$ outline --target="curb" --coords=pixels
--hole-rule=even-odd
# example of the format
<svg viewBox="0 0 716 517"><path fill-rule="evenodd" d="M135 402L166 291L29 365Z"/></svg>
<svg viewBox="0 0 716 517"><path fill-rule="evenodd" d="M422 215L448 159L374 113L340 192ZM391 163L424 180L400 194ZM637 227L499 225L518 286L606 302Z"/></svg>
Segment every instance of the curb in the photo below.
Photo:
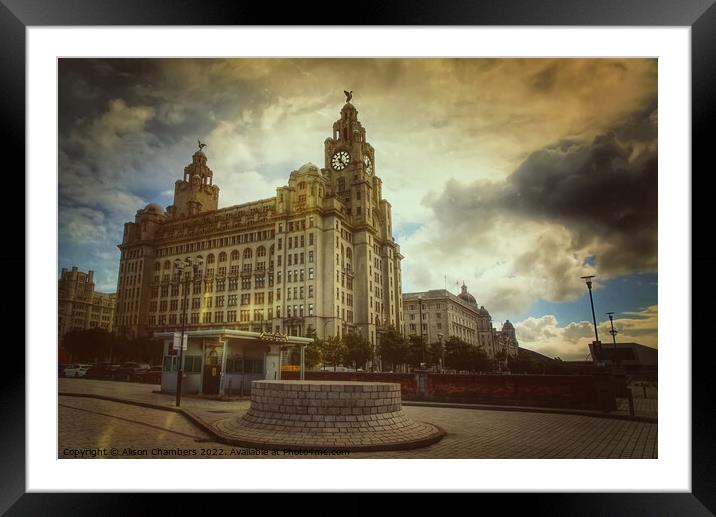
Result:
<svg viewBox="0 0 716 517"><path fill-rule="evenodd" d="M286 449L299 450L313 450L317 449L337 451L364 452L407 450L425 447L434 444L447 435L446 431L434 424L428 423L438 431L427 437L407 442L389 443L361 446L305 445L291 445L269 442L256 442L248 440L243 440L221 432L190 411L183 408L170 407L146 402L98 394L77 393L69 392L58 392L58 396L97 399L177 413L184 415L188 420L208 434L219 443L235 446L251 448Z"/></svg>
<svg viewBox="0 0 716 517"><path fill-rule="evenodd" d="M465 409L516 412L545 413L570 415L633 421L647 423L658 423L658 417L636 416L606 413L586 410L581 410L562 408L530 407L528 406L508 406L477 404L457 403L430 402L403 400L401 404L405 406L447 408L454 409Z"/></svg>

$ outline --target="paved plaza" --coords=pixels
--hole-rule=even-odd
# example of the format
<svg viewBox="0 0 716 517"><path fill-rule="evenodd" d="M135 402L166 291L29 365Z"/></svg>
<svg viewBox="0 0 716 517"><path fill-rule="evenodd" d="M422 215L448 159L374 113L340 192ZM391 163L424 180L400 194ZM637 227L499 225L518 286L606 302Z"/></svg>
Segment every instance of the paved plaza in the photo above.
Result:
<svg viewBox="0 0 716 517"><path fill-rule="evenodd" d="M406 416L414 421L434 424L446 432L446 436L439 442L424 448L403 451L353 452L343 455L299 457L406 458L657 458L657 423L579 415L403 405ZM59 396L59 457L137 457L200 458L213 457L229 459L287 457L266 455L264 451L241 448L219 443L182 414L162 409L174 407L174 396L153 393L157 386L145 384L77 379L59 379L59 393L78 393L111 397L156 406L150 407L86 397ZM210 425L225 419L232 414L240 415L249 410L249 399L230 401L207 400L187 396L182 399L182 406Z"/></svg>

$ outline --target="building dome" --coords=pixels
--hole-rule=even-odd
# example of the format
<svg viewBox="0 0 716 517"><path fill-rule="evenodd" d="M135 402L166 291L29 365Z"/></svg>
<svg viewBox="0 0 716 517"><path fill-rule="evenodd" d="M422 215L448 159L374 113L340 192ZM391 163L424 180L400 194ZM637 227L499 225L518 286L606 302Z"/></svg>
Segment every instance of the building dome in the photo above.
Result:
<svg viewBox="0 0 716 517"><path fill-rule="evenodd" d="M509 329L514 330L514 327L512 323L508 320L507 319L503 325L503 330L505 330Z"/></svg>
<svg viewBox="0 0 716 517"><path fill-rule="evenodd" d="M467 287L463 282L461 293L457 297L468 303L477 306L477 302L474 296L467 292Z"/></svg>
<svg viewBox="0 0 716 517"><path fill-rule="evenodd" d="M482 316L489 318L491 317L489 311L486 310L484 306L482 306L478 309L478 313Z"/></svg>
<svg viewBox="0 0 716 517"><path fill-rule="evenodd" d="M164 211L161 206L155 203L151 203L146 206L144 210L147 213L158 214L162 214L165 212Z"/></svg>
<svg viewBox="0 0 716 517"><path fill-rule="evenodd" d="M299 174L320 175L318 167L312 163L308 162L299 168L298 172Z"/></svg>

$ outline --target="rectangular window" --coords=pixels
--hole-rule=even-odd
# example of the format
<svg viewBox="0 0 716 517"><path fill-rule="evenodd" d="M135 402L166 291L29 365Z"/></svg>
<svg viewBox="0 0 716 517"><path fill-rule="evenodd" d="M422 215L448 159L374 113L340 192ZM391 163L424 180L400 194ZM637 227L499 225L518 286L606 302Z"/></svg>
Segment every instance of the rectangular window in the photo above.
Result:
<svg viewBox="0 0 716 517"><path fill-rule="evenodd" d="M250 320L250 311L248 310L241 310L240 313L240 321L243 322L249 322Z"/></svg>
<svg viewBox="0 0 716 517"><path fill-rule="evenodd" d="M215 299L215 307L223 307L224 305L224 297L223 295L221 296L217 296Z"/></svg>
<svg viewBox="0 0 716 517"><path fill-rule="evenodd" d="M214 319L216 323L223 323L224 319L224 312L222 311L220 312L218 311L214 313Z"/></svg>
<svg viewBox="0 0 716 517"><path fill-rule="evenodd" d="M314 287L313 285L309 285L308 288L308 298L313 298L314 294Z"/></svg>
<svg viewBox="0 0 716 517"><path fill-rule="evenodd" d="M292 265L292 254L288 254L288 258L287 265L290 266Z"/></svg>
<svg viewBox="0 0 716 517"><path fill-rule="evenodd" d="M188 355L184 357L184 371L187 373L200 373L201 369L202 357L195 355L192 356Z"/></svg>
<svg viewBox="0 0 716 517"><path fill-rule="evenodd" d="M247 278L242 278L241 289L244 290L251 289L251 278L249 277L245 277Z"/></svg>
<svg viewBox="0 0 716 517"><path fill-rule="evenodd" d="M236 311L234 310L231 310L227 311L227 322L236 322Z"/></svg>
<svg viewBox="0 0 716 517"><path fill-rule="evenodd" d="M236 306L237 304L237 295L229 295L228 297L228 301L227 305L230 306Z"/></svg>
<svg viewBox="0 0 716 517"><path fill-rule="evenodd" d="M202 316L202 323L211 323L212 315L212 313L210 312L204 312Z"/></svg>
<svg viewBox="0 0 716 517"><path fill-rule="evenodd" d="M241 297L241 305L249 305L250 303L250 294L248 293L246 294L242 294Z"/></svg>
<svg viewBox="0 0 716 517"><path fill-rule="evenodd" d="M309 263L313 263L314 261L314 254L313 250L309 250L308 255L308 261Z"/></svg>
<svg viewBox="0 0 716 517"><path fill-rule="evenodd" d="M191 315L191 324L198 324L199 322L199 313L197 312L192 312Z"/></svg>

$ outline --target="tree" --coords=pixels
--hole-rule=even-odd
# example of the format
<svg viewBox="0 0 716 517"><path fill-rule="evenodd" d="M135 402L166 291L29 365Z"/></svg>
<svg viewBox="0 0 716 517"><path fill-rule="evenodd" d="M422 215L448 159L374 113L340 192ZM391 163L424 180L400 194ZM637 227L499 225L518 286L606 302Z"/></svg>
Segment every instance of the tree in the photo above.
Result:
<svg viewBox="0 0 716 517"><path fill-rule="evenodd" d="M391 371L396 365L405 363L407 361L408 349L405 338L393 327L389 327L380 334L378 348L378 352L384 364L391 364Z"/></svg>
<svg viewBox="0 0 716 517"><path fill-rule="evenodd" d="M321 355L324 361L328 361L332 363L334 369L339 363L343 363L347 350L345 345L341 339L335 336L332 336L320 342Z"/></svg>
<svg viewBox="0 0 716 517"><path fill-rule="evenodd" d="M438 341L437 342L429 343L427 347L427 361L434 365L440 364L442 360L443 354L443 344Z"/></svg>
<svg viewBox="0 0 716 517"><path fill-rule="evenodd" d="M372 358L373 351L369 342L362 335L355 333L351 333L343 336L343 340L346 348L346 358L349 363L355 363L356 368L364 368L367 361Z"/></svg>
<svg viewBox="0 0 716 517"><path fill-rule="evenodd" d="M408 344L407 362L415 368L420 368L424 362L428 359L428 348L422 336L413 335L409 337Z"/></svg>
<svg viewBox="0 0 716 517"><path fill-rule="evenodd" d="M445 362L448 367L460 371L489 371L492 367L492 362L484 349L480 346L472 345L454 336L448 339L445 343Z"/></svg>
<svg viewBox="0 0 716 517"><path fill-rule="evenodd" d="M71 331L64 335L62 346L71 358L72 362L85 361L93 361L97 362L108 358L116 342L115 336L101 328L94 328L85 330Z"/></svg>

